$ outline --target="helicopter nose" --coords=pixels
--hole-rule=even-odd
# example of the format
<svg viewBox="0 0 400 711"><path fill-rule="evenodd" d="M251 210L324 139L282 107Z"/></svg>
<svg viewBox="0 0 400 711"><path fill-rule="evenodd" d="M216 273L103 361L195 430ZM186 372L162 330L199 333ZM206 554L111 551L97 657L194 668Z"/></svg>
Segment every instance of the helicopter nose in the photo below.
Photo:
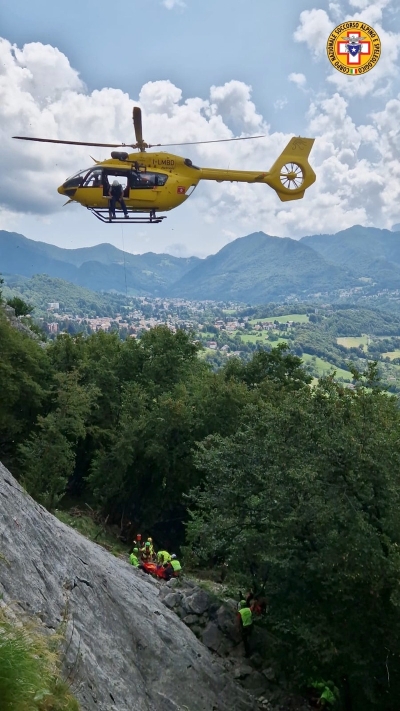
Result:
<svg viewBox="0 0 400 711"><path fill-rule="evenodd" d="M59 194L64 195L65 195L64 186L62 185L60 186L59 186L57 190Z"/></svg>

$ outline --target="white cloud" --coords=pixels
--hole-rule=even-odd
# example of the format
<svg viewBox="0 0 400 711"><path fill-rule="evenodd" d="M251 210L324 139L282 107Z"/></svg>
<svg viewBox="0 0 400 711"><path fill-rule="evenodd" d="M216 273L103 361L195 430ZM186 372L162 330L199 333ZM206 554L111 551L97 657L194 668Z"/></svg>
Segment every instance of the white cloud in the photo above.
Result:
<svg viewBox="0 0 400 711"><path fill-rule="evenodd" d="M178 257L182 257L186 258L192 255L192 251L189 251L187 245L183 243L173 243L166 246L164 251L167 254Z"/></svg>
<svg viewBox="0 0 400 711"><path fill-rule="evenodd" d="M186 3L182 0L162 0L162 4L168 9L173 9L176 7L185 7Z"/></svg>
<svg viewBox="0 0 400 711"><path fill-rule="evenodd" d="M304 10L300 15L300 23L294 34L295 41L300 42L305 42L309 48L316 57L320 57L325 51L327 40L331 32L335 25L330 19L325 10L319 9L314 9L310 10Z"/></svg>
<svg viewBox="0 0 400 711"><path fill-rule="evenodd" d="M70 207L62 208L63 198L54 190L66 177L91 164L89 153L99 160L108 157L107 149L27 143L12 140L11 135L21 135L107 142L133 142L132 107L136 103L143 108L143 129L145 141L164 143L205 140L263 133L266 137L260 140L192 146L175 152L191 157L195 164L211 167L268 170L288 141L291 135L272 131L252 100L251 86L235 80L211 87L208 96L183 99L181 89L169 81L149 82L142 87L138 100L117 89L109 88L88 92L66 57L55 48L32 42L20 50L5 40L0 40L0 143L2 150L0 169L0 227L10 229L15 216L22 213L43 217L56 212L60 220ZM239 235L262 229L270 234L297 236L301 234L339 230L357 223L387 227L400 219L400 96L381 101L381 109L359 124L352 118L348 99L341 87L332 94L312 98L308 115L308 135L317 137L310 159L318 179L301 201L281 203L274 192L265 185L202 182L191 200L190 213L196 224L204 225L204 252L215 251L215 242L207 241L207 223L217 226L225 243ZM173 253L184 255L180 241L168 246ZM306 35L314 53L315 28ZM304 74L295 73L291 80L302 86ZM196 251L188 235L189 253ZM321 28L327 18L318 15Z"/></svg>
<svg viewBox="0 0 400 711"><path fill-rule="evenodd" d="M300 88L305 86L307 81L305 75L301 73L290 73L288 77L289 81L290 81Z"/></svg>
<svg viewBox="0 0 400 711"><path fill-rule="evenodd" d="M285 97L282 98L275 100L274 103L273 105L276 110L282 110L288 103L288 99Z"/></svg>

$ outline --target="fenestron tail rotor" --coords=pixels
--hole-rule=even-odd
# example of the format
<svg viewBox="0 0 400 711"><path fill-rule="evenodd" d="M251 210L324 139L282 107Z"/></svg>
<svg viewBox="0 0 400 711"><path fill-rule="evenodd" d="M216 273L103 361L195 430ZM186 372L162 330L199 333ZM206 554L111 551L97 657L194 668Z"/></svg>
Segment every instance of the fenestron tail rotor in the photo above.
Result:
<svg viewBox="0 0 400 711"><path fill-rule="evenodd" d="M33 141L38 142L71 145L99 147L119 148L122 147L136 149L144 152L146 148L159 147L164 147L194 145L213 143L247 140L265 137L263 135L239 137L234 138L216 139L201 141L164 144L148 144L143 140L142 125L142 115L140 107L133 107L133 122L136 140L136 144L120 143L109 143L91 142L41 138L21 136L13 136L14 139Z"/></svg>

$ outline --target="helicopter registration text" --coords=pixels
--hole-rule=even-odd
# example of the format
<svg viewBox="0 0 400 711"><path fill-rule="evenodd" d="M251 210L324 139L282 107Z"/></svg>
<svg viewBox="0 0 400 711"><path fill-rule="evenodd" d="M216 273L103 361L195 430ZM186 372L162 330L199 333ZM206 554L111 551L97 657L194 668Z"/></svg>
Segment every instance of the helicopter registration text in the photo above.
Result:
<svg viewBox="0 0 400 711"><path fill-rule="evenodd" d="M175 165L175 161L171 159L167 158L168 159L161 159L153 160L153 167L158 166L172 167Z"/></svg>

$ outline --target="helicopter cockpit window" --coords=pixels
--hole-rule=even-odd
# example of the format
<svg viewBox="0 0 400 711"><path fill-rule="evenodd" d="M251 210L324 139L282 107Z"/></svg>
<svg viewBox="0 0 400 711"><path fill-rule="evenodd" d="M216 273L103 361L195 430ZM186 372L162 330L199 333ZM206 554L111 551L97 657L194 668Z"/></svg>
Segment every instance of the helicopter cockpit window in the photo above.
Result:
<svg viewBox="0 0 400 711"><path fill-rule="evenodd" d="M95 169L90 172L90 173L86 178L84 185L84 187L101 187L103 183L102 182L102 170L100 169Z"/></svg>
<svg viewBox="0 0 400 711"><path fill-rule="evenodd" d="M139 172L133 171L130 175L129 181L131 189L141 189L152 188L165 185L169 175L164 174L145 171L144 172L140 171Z"/></svg>
<svg viewBox="0 0 400 711"><path fill-rule="evenodd" d="M66 180L63 185L64 189L67 188L77 188L83 186L84 183L91 169L87 169L80 171Z"/></svg>

